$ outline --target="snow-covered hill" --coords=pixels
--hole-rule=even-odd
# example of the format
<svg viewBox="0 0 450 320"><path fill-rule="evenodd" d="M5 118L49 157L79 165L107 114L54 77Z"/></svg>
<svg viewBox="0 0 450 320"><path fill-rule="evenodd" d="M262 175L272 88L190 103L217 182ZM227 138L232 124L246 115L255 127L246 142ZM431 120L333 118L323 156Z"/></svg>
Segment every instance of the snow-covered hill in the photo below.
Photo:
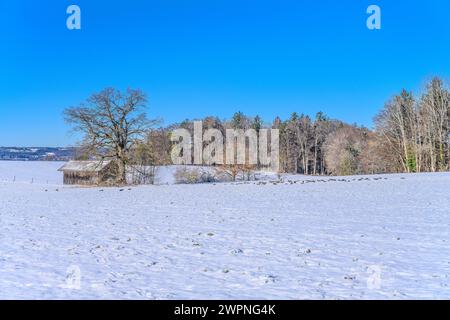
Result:
<svg viewBox="0 0 450 320"><path fill-rule="evenodd" d="M150 186L127 188L76 188L47 183L46 172L54 172L53 163L25 163L21 166L0 163L0 172L29 177L28 172L35 174L34 183L0 178L0 299L19 298L104 298L181 299L186 298L261 299L379 299L450 298L450 174L391 175L339 178L284 177L283 182L224 183L220 184Z"/></svg>

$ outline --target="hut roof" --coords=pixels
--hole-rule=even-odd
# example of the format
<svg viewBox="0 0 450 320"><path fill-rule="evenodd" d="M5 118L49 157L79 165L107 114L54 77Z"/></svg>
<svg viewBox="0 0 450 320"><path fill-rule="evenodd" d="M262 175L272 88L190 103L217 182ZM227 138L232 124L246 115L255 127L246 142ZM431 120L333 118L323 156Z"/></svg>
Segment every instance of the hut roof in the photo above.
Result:
<svg viewBox="0 0 450 320"><path fill-rule="evenodd" d="M70 161L65 164L60 168L59 167L58 171L63 171L84 172L98 172L102 170L107 166L109 165L111 161L109 160L107 161Z"/></svg>

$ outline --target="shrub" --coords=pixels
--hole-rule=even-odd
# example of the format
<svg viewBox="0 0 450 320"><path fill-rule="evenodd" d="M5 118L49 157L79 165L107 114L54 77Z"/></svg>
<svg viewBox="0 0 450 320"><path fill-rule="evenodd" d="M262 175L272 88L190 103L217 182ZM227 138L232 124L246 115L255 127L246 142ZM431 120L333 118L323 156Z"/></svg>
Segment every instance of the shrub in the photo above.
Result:
<svg viewBox="0 0 450 320"><path fill-rule="evenodd" d="M214 182L217 180L212 173L207 171L200 168L195 168L181 167L176 170L175 175L175 180L177 184L186 184L205 183Z"/></svg>

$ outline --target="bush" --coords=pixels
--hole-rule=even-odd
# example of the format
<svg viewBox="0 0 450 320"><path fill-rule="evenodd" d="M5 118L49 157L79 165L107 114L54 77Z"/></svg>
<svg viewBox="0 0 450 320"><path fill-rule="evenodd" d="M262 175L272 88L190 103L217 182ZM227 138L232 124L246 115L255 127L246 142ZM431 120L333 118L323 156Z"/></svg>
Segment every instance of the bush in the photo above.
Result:
<svg viewBox="0 0 450 320"><path fill-rule="evenodd" d="M215 182L216 179L212 173L207 171L200 168L195 168L181 167L176 170L175 175L175 180L177 184L187 184L206 183Z"/></svg>

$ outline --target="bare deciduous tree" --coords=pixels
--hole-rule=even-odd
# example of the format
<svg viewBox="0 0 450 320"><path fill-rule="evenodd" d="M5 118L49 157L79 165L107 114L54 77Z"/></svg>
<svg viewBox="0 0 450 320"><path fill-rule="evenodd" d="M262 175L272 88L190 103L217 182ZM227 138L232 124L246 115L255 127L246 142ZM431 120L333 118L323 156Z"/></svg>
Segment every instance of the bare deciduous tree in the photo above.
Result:
<svg viewBox="0 0 450 320"><path fill-rule="evenodd" d="M334 175L350 175L359 174L363 172L361 164L361 154L367 144L367 130L351 126L344 126L337 130L334 134L329 136L325 145L325 161L330 173Z"/></svg>
<svg viewBox="0 0 450 320"><path fill-rule="evenodd" d="M401 94L395 97L385 105L384 109L378 114L375 120L377 131L382 135L383 135L386 141L398 156L404 168L404 172L410 172L417 171L417 164L415 143L417 132L416 128L417 124L415 109L415 102L412 94L403 89Z"/></svg>
<svg viewBox="0 0 450 320"><path fill-rule="evenodd" d="M450 141L450 92L445 88L442 80L435 77L427 87L427 91L422 97L419 107L419 113L421 120L421 125L423 137L422 142L424 146L425 155L429 164L429 170L433 172L439 170L441 171L449 169L450 151L449 145Z"/></svg>
<svg viewBox="0 0 450 320"><path fill-rule="evenodd" d="M64 113L66 122L72 125L74 130L84 134L84 138L83 145L89 148L91 154L100 159L110 159L116 161L118 169L116 184L126 184L126 167L129 160L130 151L133 147L146 133L149 128L156 123L154 120L149 120L146 115L145 110L147 102L146 96L142 91L138 90L129 89L124 93L112 88L108 88L98 93L94 94L84 103L79 106L66 109Z"/></svg>

